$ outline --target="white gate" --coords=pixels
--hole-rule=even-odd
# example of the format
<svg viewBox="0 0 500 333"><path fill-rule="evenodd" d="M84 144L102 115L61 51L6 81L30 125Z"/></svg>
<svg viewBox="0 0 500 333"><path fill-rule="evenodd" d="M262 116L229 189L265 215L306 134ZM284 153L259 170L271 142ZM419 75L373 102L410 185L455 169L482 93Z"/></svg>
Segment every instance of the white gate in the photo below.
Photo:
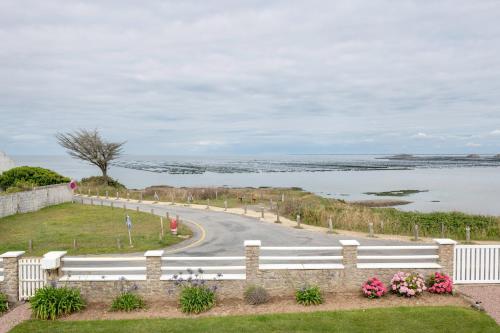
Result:
<svg viewBox="0 0 500 333"><path fill-rule="evenodd" d="M47 279L46 272L41 267L41 258L23 258L19 260L19 300L26 300L35 294L36 290L45 286Z"/></svg>
<svg viewBox="0 0 500 333"><path fill-rule="evenodd" d="M458 245L455 247L454 262L454 282L458 284L469 284L492 283L500 283L500 245Z"/></svg>

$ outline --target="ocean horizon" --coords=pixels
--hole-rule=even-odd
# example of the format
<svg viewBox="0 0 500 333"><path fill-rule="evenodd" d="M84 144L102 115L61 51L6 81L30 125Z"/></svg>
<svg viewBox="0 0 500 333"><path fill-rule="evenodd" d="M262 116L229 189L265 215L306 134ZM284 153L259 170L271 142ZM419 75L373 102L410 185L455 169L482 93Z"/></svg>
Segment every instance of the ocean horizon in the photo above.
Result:
<svg viewBox="0 0 500 333"><path fill-rule="evenodd" d="M401 155L400 159L393 159L394 155L380 154L295 154L287 155L168 156L134 155L125 155L113 163L108 174L130 188L142 188L155 185L166 185L180 187L212 187L216 186L243 187L299 187L322 196L350 201L388 199L395 197L376 196L366 193L405 190L416 190L420 192L398 198L412 203L395 207L400 210L429 212L436 211L457 211L476 214L500 215L500 178L498 174L500 170L500 160L496 154L480 155L452 154L429 155L425 154ZM100 174L98 168L67 156L29 155L11 155L17 165L39 166L51 169L71 178L78 179Z"/></svg>

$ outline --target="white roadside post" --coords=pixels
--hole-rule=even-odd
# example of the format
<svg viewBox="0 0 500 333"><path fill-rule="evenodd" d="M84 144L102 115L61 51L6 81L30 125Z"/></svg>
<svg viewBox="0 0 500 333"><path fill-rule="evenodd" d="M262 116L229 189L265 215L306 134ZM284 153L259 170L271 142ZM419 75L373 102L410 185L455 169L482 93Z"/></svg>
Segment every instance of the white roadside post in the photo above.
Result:
<svg viewBox="0 0 500 333"><path fill-rule="evenodd" d="M132 221L129 215L126 215L126 221L125 221L127 226L129 239L129 246L132 247L133 247L133 245L131 235Z"/></svg>

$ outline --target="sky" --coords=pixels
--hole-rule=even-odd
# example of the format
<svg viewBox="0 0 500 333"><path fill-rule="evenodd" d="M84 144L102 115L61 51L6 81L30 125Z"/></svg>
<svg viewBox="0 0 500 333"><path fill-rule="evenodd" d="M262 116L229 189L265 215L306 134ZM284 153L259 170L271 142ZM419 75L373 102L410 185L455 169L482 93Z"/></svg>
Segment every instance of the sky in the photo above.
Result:
<svg viewBox="0 0 500 333"><path fill-rule="evenodd" d="M427 0L313 1L189 1L39 1L1 0L0 8L0 150L12 155L65 154L53 136L58 132L97 128L110 141L126 141L125 154L168 155L344 153L500 153L500 1Z"/></svg>

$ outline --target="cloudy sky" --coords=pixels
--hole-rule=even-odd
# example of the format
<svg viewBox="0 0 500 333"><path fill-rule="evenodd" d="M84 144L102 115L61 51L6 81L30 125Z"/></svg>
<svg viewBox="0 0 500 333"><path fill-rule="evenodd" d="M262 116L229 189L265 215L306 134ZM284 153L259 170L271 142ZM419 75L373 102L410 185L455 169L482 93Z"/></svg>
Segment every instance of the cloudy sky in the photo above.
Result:
<svg viewBox="0 0 500 333"><path fill-rule="evenodd" d="M127 140L126 152L132 154L378 153L500 153L500 1L355 0L337 1L119 1L39 1L1 0L0 8L0 149L10 154L64 154L53 138L55 133L80 128L98 128L111 140Z"/></svg>

